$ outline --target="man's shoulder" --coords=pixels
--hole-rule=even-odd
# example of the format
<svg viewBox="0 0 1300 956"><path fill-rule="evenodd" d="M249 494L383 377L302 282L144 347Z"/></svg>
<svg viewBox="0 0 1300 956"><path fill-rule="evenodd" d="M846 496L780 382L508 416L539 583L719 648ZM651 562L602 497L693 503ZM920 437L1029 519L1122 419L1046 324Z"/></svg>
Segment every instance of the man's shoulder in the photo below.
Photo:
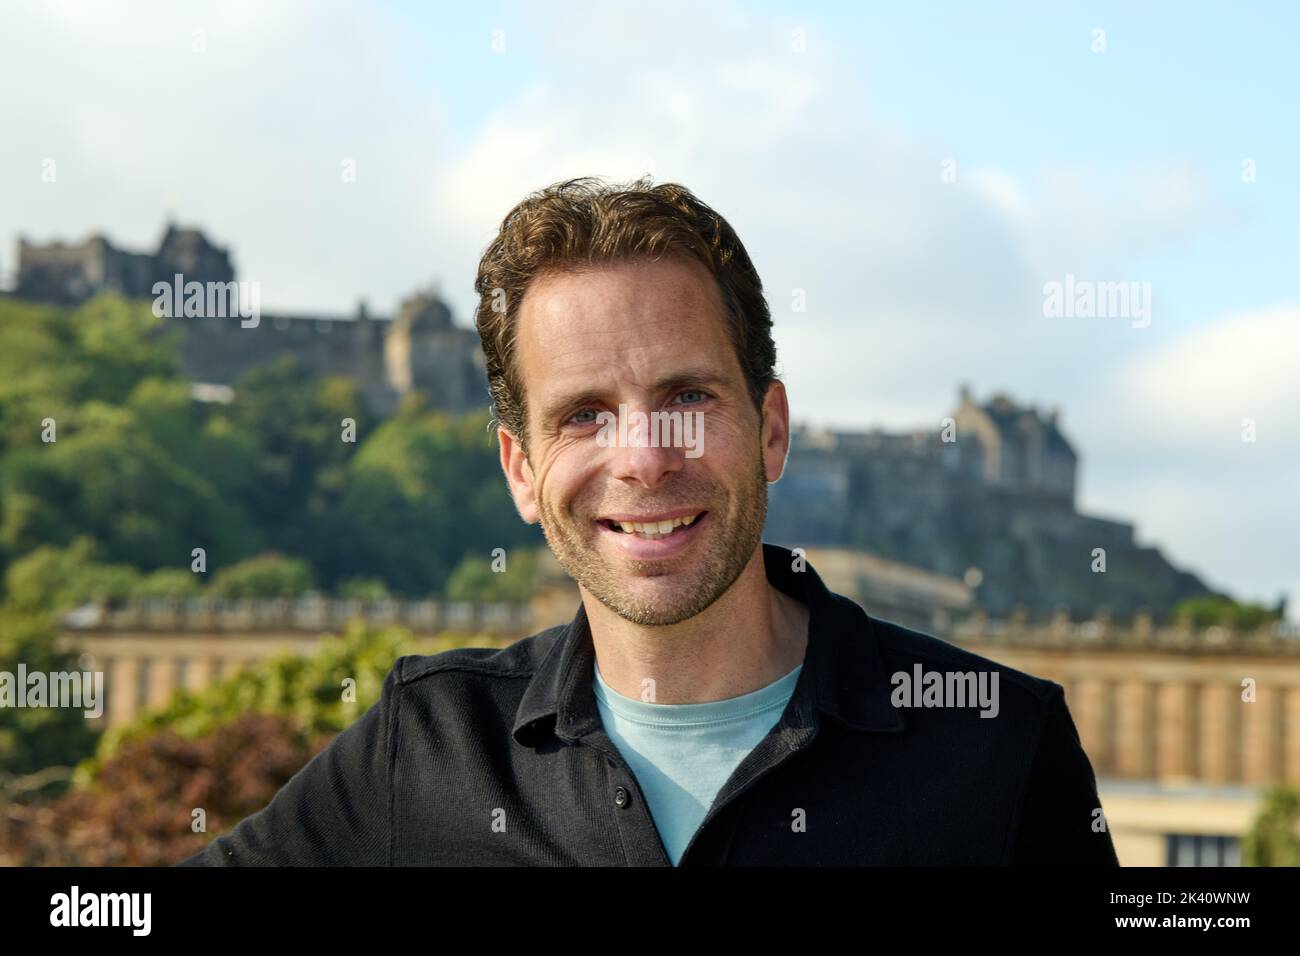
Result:
<svg viewBox="0 0 1300 956"><path fill-rule="evenodd" d="M1008 682L1039 700L1046 700L1058 685L1054 682L1011 667L938 637L884 619L872 617L872 629L883 657L889 664L908 665L920 664L925 668L940 670L998 672L1000 681Z"/></svg>
<svg viewBox="0 0 1300 956"><path fill-rule="evenodd" d="M425 655L405 655L394 663L392 678L399 686L408 687L435 682L511 681L532 678L542 662L562 638L568 625L560 624L525 637L505 647L463 647Z"/></svg>
<svg viewBox="0 0 1300 956"><path fill-rule="evenodd" d="M946 686L950 679L971 675L975 680L996 681L1000 712L1013 719L1009 721L989 721L1005 727L1012 726L1040 725L1057 701L1063 698L1064 688L1057 682L1025 672L959 646L939 637L874 616L869 618L869 632L862 637L875 641L887 677L894 686L906 679L909 684L919 678L924 681L933 673L940 674Z"/></svg>

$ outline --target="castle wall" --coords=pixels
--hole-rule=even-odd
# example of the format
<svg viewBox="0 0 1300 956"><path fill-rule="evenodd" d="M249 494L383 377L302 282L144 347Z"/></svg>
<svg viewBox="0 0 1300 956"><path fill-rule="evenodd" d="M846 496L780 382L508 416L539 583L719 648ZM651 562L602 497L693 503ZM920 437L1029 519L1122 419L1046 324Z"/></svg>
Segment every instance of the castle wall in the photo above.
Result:
<svg viewBox="0 0 1300 956"><path fill-rule="evenodd" d="M33 246L20 240L18 272L15 293L18 297L67 305L78 304L99 291L111 291L126 295L142 294L137 290L148 289L153 266L152 256L125 252L116 249L102 239L93 238L79 245Z"/></svg>
<svg viewBox="0 0 1300 956"><path fill-rule="evenodd" d="M185 373L197 381L230 385L251 368L269 364L282 356L292 356L307 369L322 376L342 376L352 378L371 392L370 397L386 405L391 404L379 359L385 323L372 320L322 319L262 314L258 326L243 328L239 317L175 317L163 321L183 328L180 356Z"/></svg>
<svg viewBox="0 0 1300 956"><path fill-rule="evenodd" d="M16 296L68 305L78 304L101 292L111 292L134 298L151 298L154 282L171 281L176 273L184 274L187 281L224 282L233 280L234 274L227 251L211 245L198 231L169 228L156 254L136 253L117 248L102 236L93 236L80 244L68 245L57 243L40 247L20 239Z"/></svg>

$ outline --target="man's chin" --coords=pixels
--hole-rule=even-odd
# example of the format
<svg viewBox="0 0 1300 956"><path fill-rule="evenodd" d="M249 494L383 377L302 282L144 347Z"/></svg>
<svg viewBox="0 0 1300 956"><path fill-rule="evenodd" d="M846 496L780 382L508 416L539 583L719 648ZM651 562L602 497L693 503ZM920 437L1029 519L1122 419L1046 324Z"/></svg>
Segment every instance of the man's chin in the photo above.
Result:
<svg viewBox="0 0 1300 956"><path fill-rule="evenodd" d="M700 588L661 578L632 578L615 582L605 580L585 588L601 603L624 619L643 626L664 626L676 624L695 616L702 611Z"/></svg>
<svg viewBox="0 0 1300 956"><path fill-rule="evenodd" d="M625 620L643 627L664 627L678 624L696 616L700 611L691 604L682 604L671 606L644 602L634 599L629 599L612 605L605 602L607 607Z"/></svg>

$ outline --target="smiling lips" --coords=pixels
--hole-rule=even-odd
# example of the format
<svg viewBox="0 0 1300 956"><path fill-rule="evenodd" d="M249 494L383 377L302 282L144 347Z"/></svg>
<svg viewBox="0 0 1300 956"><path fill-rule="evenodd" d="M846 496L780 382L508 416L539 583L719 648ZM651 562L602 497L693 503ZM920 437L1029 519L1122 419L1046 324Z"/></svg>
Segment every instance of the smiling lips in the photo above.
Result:
<svg viewBox="0 0 1300 956"><path fill-rule="evenodd" d="M626 520L614 518L601 519L601 523L612 530L622 533L635 535L646 540L657 540L671 536L677 529L689 526L705 512L695 512L652 521Z"/></svg>

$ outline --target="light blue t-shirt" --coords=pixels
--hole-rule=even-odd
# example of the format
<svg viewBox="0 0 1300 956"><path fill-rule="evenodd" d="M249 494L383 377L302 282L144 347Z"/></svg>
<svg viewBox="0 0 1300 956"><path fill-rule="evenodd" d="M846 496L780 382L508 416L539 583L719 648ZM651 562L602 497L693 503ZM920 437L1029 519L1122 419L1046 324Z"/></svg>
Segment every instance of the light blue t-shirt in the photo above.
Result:
<svg viewBox="0 0 1300 956"><path fill-rule="evenodd" d="M605 683L596 665L595 698L606 732L626 759L644 794L655 824L672 863L675 867L718 793L737 766L778 721L793 692L802 665L763 688L731 699L691 704L664 704L648 702L622 695Z"/></svg>

